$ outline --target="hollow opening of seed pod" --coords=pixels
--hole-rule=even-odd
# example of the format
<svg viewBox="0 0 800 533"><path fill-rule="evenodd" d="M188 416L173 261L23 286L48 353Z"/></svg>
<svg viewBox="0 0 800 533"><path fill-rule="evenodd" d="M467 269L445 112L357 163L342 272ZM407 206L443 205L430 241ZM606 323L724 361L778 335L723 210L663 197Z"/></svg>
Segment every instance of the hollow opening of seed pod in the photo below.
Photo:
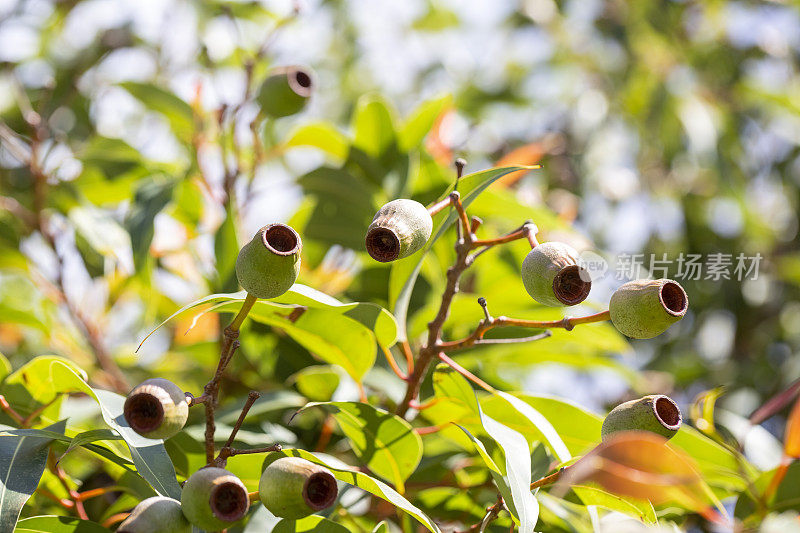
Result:
<svg viewBox="0 0 800 533"><path fill-rule="evenodd" d="M164 410L160 401L155 395L145 392L140 392L129 396L126 400L124 406L124 416L130 427L140 434L156 430L160 427L164 419Z"/></svg>
<svg viewBox="0 0 800 533"><path fill-rule="evenodd" d="M299 251L301 241L298 234L290 227L283 224L273 224L262 229L262 238L265 245L270 251L278 255L288 256Z"/></svg>
<svg viewBox="0 0 800 533"><path fill-rule="evenodd" d="M683 288L678 283L671 281L667 281L661 288L659 294L662 303L667 312L675 316L680 316L684 315L688 308L688 298Z"/></svg>
<svg viewBox="0 0 800 533"><path fill-rule="evenodd" d="M659 396L654 403L655 412L660 421L667 427L674 429L677 429L680 425L682 421L682 417L678 407L673 400L665 396Z"/></svg>
<svg viewBox="0 0 800 533"><path fill-rule="evenodd" d="M389 262L398 258L400 254L400 242L396 234L389 229L379 227L375 227L368 231L365 244L368 252L372 258L380 262Z"/></svg>
<svg viewBox="0 0 800 533"><path fill-rule="evenodd" d="M554 294L559 301L566 305L575 305L585 300L590 292L592 283L589 273L579 265L571 265L562 269L555 277L553 283Z"/></svg>
<svg viewBox="0 0 800 533"><path fill-rule="evenodd" d="M223 482L213 488L210 497L210 504L213 514L221 520L231 522L241 519L246 513L249 507L249 500L248 495L244 487L239 484L232 482Z"/></svg>
<svg viewBox="0 0 800 533"><path fill-rule="evenodd" d="M304 485L303 496L305 501L308 506L315 510L322 510L332 505L336 498L338 493L338 489L335 478L329 472L316 472L309 477Z"/></svg>
<svg viewBox="0 0 800 533"><path fill-rule="evenodd" d="M300 96L306 97L310 96L313 84L313 81L310 73L302 69L295 69L290 71L288 77L290 85L293 91Z"/></svg>

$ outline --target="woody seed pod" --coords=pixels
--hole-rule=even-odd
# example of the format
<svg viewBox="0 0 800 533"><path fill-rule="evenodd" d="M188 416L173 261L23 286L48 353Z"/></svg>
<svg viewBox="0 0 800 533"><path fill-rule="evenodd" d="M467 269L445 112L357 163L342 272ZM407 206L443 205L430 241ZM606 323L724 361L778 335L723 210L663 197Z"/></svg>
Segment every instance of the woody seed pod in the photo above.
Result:
<svg viewBox="0 0 800 533"><path fill-rule="evenodd" d="M180 502L171 498L160 496L156 496L144 500L136 506L128 517L117 529L117 533L151 533L157 531L161 533L191 533L191 525L183 515Z"/></svg>
<svg viewBox="0 0 800 533"><path fill-rule="evenodd" d="M681 285L674 281L666 279L656 280L639 280L628 282L615 291L611 298L609 305L610 318L615 327L622 333L630 338L643 339L652 338L664 332L674 323L680 320L685 314L688 309L688 297Z"/></svg>
<svg viewBox="0 0 800 533"><path fill-rule="evenodd" d="M670 398L664 395L650 395L623 403L614 408L604 419L601 430L602 439L606 440L612 434L623 431L648 431L662 436L668 439L676 434L682 423L681 413L676 403Z"/></svg>
<svg viewBox="0 0 800 533"><path fill-rule="evenodd" d="M282 457L269 464L262 474L259 484L259 497L267 509L276 516L291 519L298 519L331 506L337 498L338 490L335 478L329 470L304 459L296 457Z"/></svg>
<svg viewBox="0 0 800 533"><path fill-rule="evenodd" d="M538 245L530 251L522 263L521 274L522 280L526 290L532 298L541 304L549 306L570 306L575 305L585 300L591 289L591 280L587 271L580 266L580 257L575 249L566 244L558 242L546 242Z"/></svg>
<svg viewBox="0 0 800 533"><path fill-rule="evenodd" d="M250 242L243 246L238 255L235 267L238 281L246 291L256 297L265 299L277 297L286 292L295 282L299 273L300 263L301 239L295 230L284 224L276 223L262 227Z"/></svg>
<svg viewBox="0 0 800 533"><path fill-rule="evenodd" d="M184 426L188 417L189 406L184 392L175 384L163 378L153 378L143 382L133 389L125 401L123 413L128 425L138 434L151 439L167 439L178 433Z"/></svg>
<svg viewBox="0 0 800 533"><path fill-rule="evenodd" d="M299 66L288 66L274 69L262 85L256 97L261 109L266 115L276 118L292 115L302 110L311 94L313 86L313 77L311 71Z"/></svg>
<svg viewBox="0 0 800 533"><path fill-rule="evenodd" d="M433 225L432 217L424 206L418 202L407 199L397 199L386 204L378 211L368 229L365 241L366 249L372 258L381 262L389 262L409 256L422 248L431 236Z"/></svg>
<svg viewBox="0 0 800 533"><path fill-rule="evenodd" d="M241 480L226 470L215 467L206 467L196 471L186 482L181 493L181 503L184 514L191 524L201 529L209 531L218 531L228 527L245 516L249 508L248 492Z"/></svg>

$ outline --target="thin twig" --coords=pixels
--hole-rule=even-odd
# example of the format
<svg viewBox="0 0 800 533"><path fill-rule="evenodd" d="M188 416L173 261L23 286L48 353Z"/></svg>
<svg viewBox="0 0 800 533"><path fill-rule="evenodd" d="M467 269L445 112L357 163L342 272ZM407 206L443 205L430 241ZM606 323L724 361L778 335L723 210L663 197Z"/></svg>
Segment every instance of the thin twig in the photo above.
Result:
<svg viewBox="0 0 800 533"><path fill-rule="evenodd" d="M4 396L0 394L0 410L6 412L16 423L23 427L25 419L15 410L11 406Z"/></svg>
<svg viewBox="0 0 800 533"><path fill-rule="evenodd" d="M256 391L251 391L248 395L248 397L241 411L240 415L231 432L228 439L223 447L231 447L235 439L236 435L241 427L248 412L257 399L260 398L260 393Z"/></svg>
<svg viewBox="0 0 800 533"><path fill-rule="evenodd" d="M436 345L439 351L452 352L469 348L479 343L484 343L483 338L484 334L494 328L513 326L539 329L562 328L568 331L572 330L576 325L606 321L610 319L609 311L602 312L582 317L566 317L560 320L548 321L539 321L520 319L512 319L504 316L481 321L475 331L467 337L458 341L441 342Z"/></svg>
<svg viewBox="0 0 800 533"><path fill-rule="evenodd" d="M494 505L487 509L486 514L480 523L474 525L467 529L458 533L463 533L484 532L491 522L497 518L504 507L503 503L502 496L498 495L498 500Z"/></svg>
<svg viewBox="0 0 800 533"><path fill-rule="evenodd" d="M380 347L384 354L386 358L388 363L392 370L399 378L403 380L407 380L408 376L400 369L395 359L390 350L381 345Z"/></svg>
<svg viewBox="0 0 800 533"><path fill-rule="evenodd" d="M457 372L466 378L490 393L496 393L496 389L479 378L467 370L459 364L450 358L445 353L441 352L438 355L440 360L452 368Z"/></svg>
<svg viewBox="0 0 800 533"><path fill-rule="evenodd" d="M530 484L530 490L532 491L544 486L552 484L558 481L566 469L566 467L562 467L554 473L544 477Z"/></svg>

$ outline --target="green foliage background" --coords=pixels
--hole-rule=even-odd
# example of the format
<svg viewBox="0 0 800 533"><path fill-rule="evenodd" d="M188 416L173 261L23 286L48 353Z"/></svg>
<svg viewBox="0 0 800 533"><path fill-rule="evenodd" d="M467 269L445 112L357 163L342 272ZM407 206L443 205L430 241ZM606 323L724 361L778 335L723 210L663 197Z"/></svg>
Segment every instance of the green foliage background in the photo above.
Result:
<svg viewBox="0 0 800 533"><path fill-rule="evenodd" d="M263 391L236 443L242 446L282 443L298 450L325 451L350 464L365 464L438 523L475 525L497 497L488 472L468 435L452 426L394 451L412 466L397 479L379 470L386 460L360 456L354 435L326 420L333 407L309 409L289 424L289 416L308 402L358 402L360 382L372 406L394 407L405 390L375 346L393 347L396 327L416 344L435 312L453 254L453 230L432 245L410 299L407 322L379 309L393 310L410 269L376 264L363 251L363 233L378 206L398 196L432 203L453 183L452 157L467 157L469 173L491 167L515 148L523 147L520 163L540 163L543 169L490 185L468 210L483 220L480 235L500 235L531 219L541 228L540 240L563 240L613 259L616 254L762 254L758 279L683 281L691 302L689 317L655 340L631 344L606 323L557 332L544 342L484 347L459 354L457 361L499 389L514 391L551 421L571 454L583 454L600 440L596 413L632 396L656 392L673 395L688 414L701 411L700 424L675 439L696 461L714 493L750 525L761 522L768 510L742 504L749 480L763 491L780 457L785 411L750 430L744 418L797 378L800 335L798 220L800 117L798 65L800 14L790 3L637 1L369 2L332 0L302 6L298 12L280 2L11 2L0 7L0 343L2 393L22 416L37 412L32 428L54 432L52 449L76 447L62 462L75 488L119 485L122 496L88 501L89 517L100 523L154 492L180 491L174 476L144 472L145 465L174 468L180 480L202 465L202 414L193 411L187 429L154 452L115 425L121 394L146 377L163 376L198 394L217 364L219 333L242 296L220 296L214 313L186 312L155 333L135 355L136 346L158 324L191 300L238 291L233 266L238 249L264 223L287 220L304 238L300 283L337 299L303 289L257 306L242 334L240 350L223 382L222 430L234 423L248 390ZM483 315L474 299L485 295L493 315L556 320L562 311L541 308L527 297L517 273L528 244L516 242L482 255L463 280L444 333L448 340L469 334ZM595 528L588 504L688 527L709 527L693 512L573 491L564 499L542 493L537 531L583 531ZM316 71L315 93L306 112L286 119L263 120L251 98L271 66L304 63ZM533 480L549 471L557 458L537 427L493 395L480 399L483 411L516 429L531 444ZM355 492L329 516L352 531L370 531L381 518L412 531L412 523ZM253 491L260 472L260 456L240 456L229 465ZM616 282L611 274L598 284L580 313L603 308ZM68 514L39 492L27 503L22 516ZM770 511L797 512L791 470ZM424 410L414 427L452 422L453 404ZM717 409L690 410L697 394L724 385ZM462 426L487 440L479 411L461 404ZM68 495L53 472L45 468L40 486L60 498ZM423 385L423 397L452 397L431 378ZM285 317L296 304L310 309L295 323ZM509 451L490 437L494 460ZM262 514L242 531L264 531ZM334 431L329 443L320 439L322 424ZM719 443L742 445L745 459ZM496 524L498 532L512 523L506 514ZM0 412L0 425L20 427Z"/></svg>

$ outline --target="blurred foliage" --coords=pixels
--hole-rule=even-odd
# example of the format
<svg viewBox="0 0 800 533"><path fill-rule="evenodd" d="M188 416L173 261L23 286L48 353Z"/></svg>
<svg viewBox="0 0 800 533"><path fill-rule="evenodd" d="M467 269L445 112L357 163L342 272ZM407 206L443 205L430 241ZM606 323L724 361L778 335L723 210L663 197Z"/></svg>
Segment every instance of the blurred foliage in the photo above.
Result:
<svg viewBox="0 0 800 533"><path fill-rule="evenodd" d="M417 518L464 529L481 521L499 491L541 531L591 531L601 520L615 527L616 511L645 522L709 528L695 499L681 507L621 498L589 482L564 494L541 490L531 502L506 469L516 456L534 480L568 460L525 413L525 403L551 423L569 456L584 454L600 441L596 411L633 396L656 392L675 396L693 422L671 442L693 459L707 489L750 528L772 511L798 513L795 465L783 466L781 439L790 396L752 427L746 417L800 376L800 259L798 208L800 201L800 13L791 3L642 1L322 1L294 7L281 2L177 1L137 4L112 0L44 1L0 4L0 351L0 391L26 424L1 411L0 456L10 439L33 440L24 475L44 474L21 516L75 513L54 504L72 489L119 488L84 503L89 519L101 524L155 493L176 494L178 482L203 465L202 414L193 410L185 432L152 448L116 422L122 394L147 377L163 376L199 394L217 362L220 332L241 301L233 268L238 249L262 224L284 219L303 236L303 265L297 289L273 301L260 301L243 330L240 350L223 380L218 439L234 424L248 390L263 391L236 440L241 446L277 443L329 466L369 465L378 479L340 467L336 477L375 496L344 495L329 518L353 531L414 527L383 500ZM485 346L458 354L457 361L496 388L523 391L511 397L456 395L466 382L443 386L436 373L423 384L422 397L440 400L411 422L415 428L443 427L386 453L406 460L400 478L387 474L384 461L361 452L357 442L366 429L331 424L365 397L373 409L396 406L405 391L376 345L396 353L395 332L418 346L435 311L454 257L452 228L413 261L393 267L373 262L363 250L363 234L378 206L400 196L433 203L454 183L452 159L467 156L469 171L495 166L542 164L542 170L506 174L486 188L469 207L485 237L507 233L529 218L540 227L540 240L559 240L600 253L612 266L578 314L602 307L617 284L613 260L628 253L671 260L667 275L683 282L691 301L689 316L656 340L630 344L607 324L580 327L532 344ZM561 311L539 307L527 297L517 273L528 244L517 241L484 254L464 277L443 334L448 340L469 334L484 315L474 299L485 296L492 314L545 320L562 318ZM271 68L303 63L316 71L312 102L300 115L266 121L253 98ZM732 254L731 279L681 280L677 261L681 254ZM228 467L255 491L262 458L245 454L232 459ZM757 278L739 280L733 271L738 254L763 257ZM254 507L250 523L229 531L262 531L276 524ZM515 440L485 421L486 417L524 437L532 457L518 457ZM144 337L177 309L212 294L159 329L134 353ZM512 521L505 512L489 529L507 530ZM291 415L309 402L324 402L290 422ZM30 528L55 528L43 518L27 518ZM308 309L297 321L286 318L298 304ZM398 300L407 302L407 321L396 312ZM58 476L53 457L60 457L67 479ZM404 285L419 263L417 283ZM64 520L63 532L82 527Z"/></svg>

